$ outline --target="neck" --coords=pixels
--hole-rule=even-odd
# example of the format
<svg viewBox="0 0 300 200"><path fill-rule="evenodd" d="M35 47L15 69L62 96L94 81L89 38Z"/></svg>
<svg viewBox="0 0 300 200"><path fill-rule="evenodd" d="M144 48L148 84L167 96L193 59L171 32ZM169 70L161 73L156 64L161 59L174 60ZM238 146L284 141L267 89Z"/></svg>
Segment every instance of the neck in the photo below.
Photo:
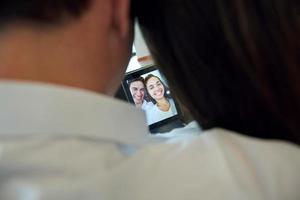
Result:
<svg viewBox="0 0 300 200"><path fill-rule="evenodd" d="M143 104L143 102L137 102L139 103L135 103L136 107L141 108Z"/></svg>
<svg viewBox="0 0 300 200"><path fill-rule="evenodd" d="M169 102L164 96L162 99L156 100L156 101L158 105L163 104L169 103Z"/></svg>
<svg viewBox="0 0 300 200"><path fill-rule="evenodd" d="M86 44L80 34L70 34L71 31L57 28L42 30L42 28L23 26L19 24L17 25L6 29L0 33L0 79L10 79L51 83L87 89L105 93L105 82L98 84L102 74L101 70L94 70L93 73L85 69L86 67L95 56L102 56L105 57L105 52L99 52L95 55L89 44ZM109 64L103 59L97 59L102 61L96 64L106 66ZM75 29L70 23L70 30ZM101 41L95 41L100 44L101 44Z"/></svg>
<svg viewBox="0 0 300 200"><path fill-rule="evenodd" d="M168 100L164 97L164 98L157 100L157 105L160 110L164 111L168 111L170 107L170 104Z"/></svg>

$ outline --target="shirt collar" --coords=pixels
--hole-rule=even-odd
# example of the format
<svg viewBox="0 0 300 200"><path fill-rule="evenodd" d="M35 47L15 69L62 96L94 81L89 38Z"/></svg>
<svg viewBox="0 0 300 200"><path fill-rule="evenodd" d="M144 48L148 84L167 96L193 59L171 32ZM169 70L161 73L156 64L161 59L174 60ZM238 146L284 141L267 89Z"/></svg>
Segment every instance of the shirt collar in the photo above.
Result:
<svg viewBox="0 0 300 200"><path fill-rule="evenodd" d="M144 113L133 106L112 98L85 90L78 89L47 84L41 84L26 82L16 82L0 81L0 136L22 135L26 134L63 135L87 135L104 139L116 142L131 144L139 144L144 141L148 132Z"/></svg>

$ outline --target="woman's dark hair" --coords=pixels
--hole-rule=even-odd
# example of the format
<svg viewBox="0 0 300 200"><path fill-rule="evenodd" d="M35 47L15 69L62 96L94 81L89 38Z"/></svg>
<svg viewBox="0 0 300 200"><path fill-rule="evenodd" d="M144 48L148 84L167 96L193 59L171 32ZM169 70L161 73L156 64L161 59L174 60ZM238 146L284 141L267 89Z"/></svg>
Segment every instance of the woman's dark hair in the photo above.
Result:
<svg viewBox="0 0 300 200"><path fill-rule="evenodd" d="M144 83L146 87L149 98L152 102L152 103L156 104L157 103L155 99L151 97L151 96L148 91L147 86L147 82L148 82L150 78L156 78L160 81L164 88L164 97L168 98L167 99L171 97L168 94L169 89L165 84L159 77L152 74L149 74L149 76L148 74L144 80Z"/></svg>
<svg viewBox="0 0 300 200"><path fill-rule="evenodd" d="M45 24L50 23L56 23L61 21L64 16L78 17L88 6L91 0L1 0L0 5L0 25L6 24L12 22L16 20L23 20L32 22Z"/></svg>
<svg viewBox="0 0 300 200"><path fill-rule="evenodd" d="M150 5L141 0L133 0L133 14L138 20L147 43L153 56L167 77L171 85L190 109L194 116L204 129L215 127L221 127L253 136L264 138L274 138L288 140L300 144L300 33L299 0L228 0L224 1L214 0L207 1L197 0L152 0Z"/></svg>

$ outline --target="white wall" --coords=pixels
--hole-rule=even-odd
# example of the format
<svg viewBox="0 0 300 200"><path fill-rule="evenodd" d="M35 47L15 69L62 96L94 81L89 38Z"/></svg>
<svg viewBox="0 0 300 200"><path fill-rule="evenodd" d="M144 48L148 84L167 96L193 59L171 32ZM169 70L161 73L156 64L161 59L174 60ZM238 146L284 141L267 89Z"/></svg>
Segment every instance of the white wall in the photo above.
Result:
<svg viewBox="0 0 300 200"><path fill-rule="evenodd" d="M135 34L134 45L136 49L136 51L138 58L140 58L145 56L149 56L150 54L149 49L147 47L143 37L140 29L138 24L136 22L135 24Z"/></svg>
<svg viewBox="0 0 300 200"><path fill-rule="evenodd" d="M129 72L140 68L145 66L152 65L153 63L153 61L150 55L150 52L145 42L140 29L137 23L135 23L135 29L134 34L135 34L133 50L136 54L136 56L132 57L130 61L127 69L126 72Z"/></svg>

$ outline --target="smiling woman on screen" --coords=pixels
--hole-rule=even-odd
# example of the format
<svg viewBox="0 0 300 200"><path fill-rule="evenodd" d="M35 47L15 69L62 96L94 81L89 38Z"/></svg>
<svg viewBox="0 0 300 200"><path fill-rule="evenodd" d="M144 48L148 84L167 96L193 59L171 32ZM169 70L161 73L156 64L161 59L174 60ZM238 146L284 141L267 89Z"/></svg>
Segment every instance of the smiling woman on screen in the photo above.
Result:
<svg viewBox="0 0 300 200"><path fill-rule="evenodd" d="M147 118L149 123L154 123L163 119L165 119L177 114L176 107L173 99L172 98L168 98L167 92L168 92L167 88L161 80L160 78L152 74L150 74L145 78L145 82L146 88L151 100L154 104L155 105L148 110Z"/></svg>

